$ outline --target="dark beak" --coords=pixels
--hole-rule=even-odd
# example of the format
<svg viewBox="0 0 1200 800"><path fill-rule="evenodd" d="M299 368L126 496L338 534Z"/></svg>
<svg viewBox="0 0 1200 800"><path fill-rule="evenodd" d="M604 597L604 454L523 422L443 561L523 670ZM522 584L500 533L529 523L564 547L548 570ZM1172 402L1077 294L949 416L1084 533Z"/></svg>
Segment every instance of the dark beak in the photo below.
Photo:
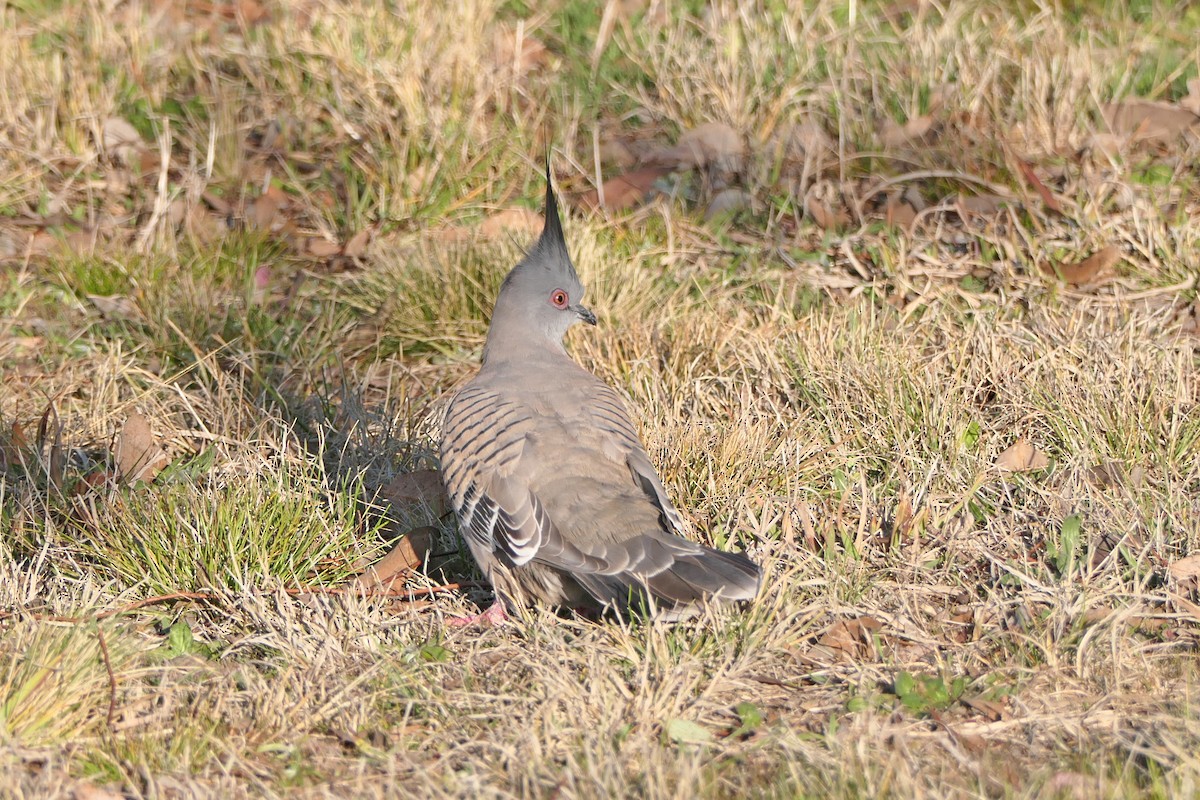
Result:
<svg viewBox="0 0 1200 800"><path fill-rule="evenodd" d="M593 313L587 308L581 305L576 304L576 305L571 306L571 310L585 323L595 326L597 323L597 319Z"/></svg>

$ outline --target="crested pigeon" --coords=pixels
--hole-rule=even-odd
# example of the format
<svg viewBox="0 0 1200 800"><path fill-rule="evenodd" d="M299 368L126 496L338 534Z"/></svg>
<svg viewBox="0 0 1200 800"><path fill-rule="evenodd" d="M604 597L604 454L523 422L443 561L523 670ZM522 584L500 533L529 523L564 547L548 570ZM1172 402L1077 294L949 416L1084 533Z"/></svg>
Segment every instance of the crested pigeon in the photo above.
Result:
<svg viewBox="0 0 1200 800"><path fill-rule="evenodd" d="M679 618L705 600L750 600L760 587L760 568L744 554L714 550L682 537L683 521L661 482L617 391L577 364L565 351L562 337L577 321L596 325L596 316L580 302L585 292L569 255L547 166L546 213L542 236L503 281L493 312L479 372L451 400L444 420L440 452L444 479L461 530L475 560L497 593L496 605L480 618L504 617L502 601L513 607L534 600L556 607L624 611L636 606L665 618Z"/></svg>

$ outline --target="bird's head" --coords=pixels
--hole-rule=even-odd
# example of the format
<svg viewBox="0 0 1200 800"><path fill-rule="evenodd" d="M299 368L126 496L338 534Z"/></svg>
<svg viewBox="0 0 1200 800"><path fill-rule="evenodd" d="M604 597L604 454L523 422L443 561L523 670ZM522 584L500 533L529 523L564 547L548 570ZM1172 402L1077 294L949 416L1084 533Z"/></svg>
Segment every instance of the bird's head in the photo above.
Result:
<svg viewBox="0 0 1200 800"><path fill-rule="evenodd" d="M597 317L581 303L585 291L569 255L547 165L545 223L541 235L522 260L512 269L503 282L495 306L489 331L485 360L498 349L545 345L561 351L563 338L569 327L581 321L595 326Z"/></svg>

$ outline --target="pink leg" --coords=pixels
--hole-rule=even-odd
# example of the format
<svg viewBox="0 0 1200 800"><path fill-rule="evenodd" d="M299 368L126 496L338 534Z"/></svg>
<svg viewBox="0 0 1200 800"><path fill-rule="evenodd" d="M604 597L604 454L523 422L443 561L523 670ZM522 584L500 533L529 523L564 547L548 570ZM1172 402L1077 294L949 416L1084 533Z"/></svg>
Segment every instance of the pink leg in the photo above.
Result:
<svg viewBox="0 0 1200 800"><path fill-rule="evenodd" d="M451 618L445 623L450 627L467 627L478 623L487 626L499 625L508 620L508 616L501 600L497 599L490 607L481 613L473 616Z"/></svg>

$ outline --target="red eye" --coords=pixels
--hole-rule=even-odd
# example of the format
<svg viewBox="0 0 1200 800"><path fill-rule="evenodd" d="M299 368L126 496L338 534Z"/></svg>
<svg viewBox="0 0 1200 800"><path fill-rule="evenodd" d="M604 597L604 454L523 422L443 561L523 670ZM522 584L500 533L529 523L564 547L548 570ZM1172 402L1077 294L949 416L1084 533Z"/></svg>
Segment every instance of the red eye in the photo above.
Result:
<svg viewBox="0 0 1200 800"><path fill-rule="evenodd" d="M564 290L556 289L550 294L550 300L551 304L560 309L566 309L569 302L568 294Z"/></svg>

